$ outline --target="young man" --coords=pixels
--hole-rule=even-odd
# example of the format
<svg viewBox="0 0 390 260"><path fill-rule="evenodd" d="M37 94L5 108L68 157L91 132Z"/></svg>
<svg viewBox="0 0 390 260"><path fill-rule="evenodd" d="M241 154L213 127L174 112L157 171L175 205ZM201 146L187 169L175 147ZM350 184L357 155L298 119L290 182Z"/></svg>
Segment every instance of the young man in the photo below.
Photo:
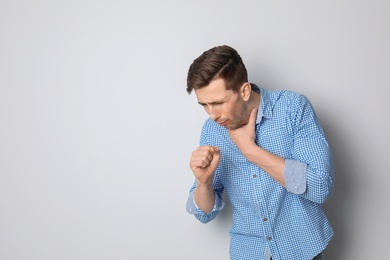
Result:
<svg viewBox="0 0 390 260"><path fill-rule="evenodd" d="M195 181L189 195L187 210L203 223L213 220L223 207L222 194L225 189L232 204L233 212L233 222L230 232L230 257L234 260L254 259L293 260L323 259L323 252L333 235L333 231L321 206L329 197L333 190L333 163L329 146L312 106L305 96L291 91L267 91L249 83L245 66L236 50L228 46L219 46L206 51L193 62L188 71L187 84L187 92L194 90L199 103L211 117L204 124L201 135L200 146L191 154L190 167L195 177Z"/></svg>

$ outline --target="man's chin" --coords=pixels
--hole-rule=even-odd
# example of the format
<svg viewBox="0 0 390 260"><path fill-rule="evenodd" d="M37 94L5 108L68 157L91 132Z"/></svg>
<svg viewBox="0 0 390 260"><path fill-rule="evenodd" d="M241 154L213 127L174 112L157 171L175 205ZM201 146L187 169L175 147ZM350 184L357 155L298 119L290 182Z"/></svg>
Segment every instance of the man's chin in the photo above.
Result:
<svg viewBox="0 0 390 260"><path fill-rule="evenodd" d="M235 130L239 128L240 127L238 127L235 125L225 125L224 127L228 130Z"/></svg>
<svg viewBox="0 0 390 260"><path fill-rule="evenodd" d="M218 122L216 123L223 127L227 129L228 130L235 130L241 127L241 126L238 125L227 121L226 121L222 123L218 123Z"/></svg>
<svg viewBox="0 0 390 260"><path fill-rule="evenodd" d="M246 124L228 124L223 127L227 128L229 130L235 130L240 128L244 126Z"/></svg>

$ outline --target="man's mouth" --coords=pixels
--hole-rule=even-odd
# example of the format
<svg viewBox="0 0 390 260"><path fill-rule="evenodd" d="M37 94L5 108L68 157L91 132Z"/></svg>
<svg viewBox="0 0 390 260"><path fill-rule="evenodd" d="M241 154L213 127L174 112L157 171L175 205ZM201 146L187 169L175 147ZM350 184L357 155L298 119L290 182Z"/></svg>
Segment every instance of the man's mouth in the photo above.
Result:
<svg viewBox="0 0 390 260"><path fill-rule="evenodd" d="M227 120L219 122L217 122L219 125L224 126L227 124Z"/></svg>

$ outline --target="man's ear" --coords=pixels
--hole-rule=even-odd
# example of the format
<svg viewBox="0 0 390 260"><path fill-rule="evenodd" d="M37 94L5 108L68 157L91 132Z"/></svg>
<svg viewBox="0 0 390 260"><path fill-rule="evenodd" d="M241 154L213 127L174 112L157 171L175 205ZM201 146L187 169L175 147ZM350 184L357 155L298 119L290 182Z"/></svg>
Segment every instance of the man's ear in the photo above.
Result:
<svg viewBox="0 0 390 260"><path fill-rule="evenodd" d="M241 86L240 92L241 96L244 101L248 101L250 97L252 90L251 92L251 87L250 83L247 82L245 83Z"/></svg>

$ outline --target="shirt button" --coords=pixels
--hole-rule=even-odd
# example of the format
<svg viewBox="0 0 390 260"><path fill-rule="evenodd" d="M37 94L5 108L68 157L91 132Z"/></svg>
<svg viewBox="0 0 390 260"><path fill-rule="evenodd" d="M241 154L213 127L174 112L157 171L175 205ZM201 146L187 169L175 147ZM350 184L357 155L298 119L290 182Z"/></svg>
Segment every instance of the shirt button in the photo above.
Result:
<svg viewBox="0 0 390 260"><path fill-rule="evenodd" d="M258 176L255 174L253 174L253 178L256 178Z"/></svg>
<svg viewBox="0 0 390 260"><path fill-rule="evenodd" d="M268 237L268 240L272 240L272 237Z"/></svg>
<svg viewBox="0 0 390 260"><path fill-rule="evenodd" d="M267 221L267 218L264 218L263 221Z"/></svg>

